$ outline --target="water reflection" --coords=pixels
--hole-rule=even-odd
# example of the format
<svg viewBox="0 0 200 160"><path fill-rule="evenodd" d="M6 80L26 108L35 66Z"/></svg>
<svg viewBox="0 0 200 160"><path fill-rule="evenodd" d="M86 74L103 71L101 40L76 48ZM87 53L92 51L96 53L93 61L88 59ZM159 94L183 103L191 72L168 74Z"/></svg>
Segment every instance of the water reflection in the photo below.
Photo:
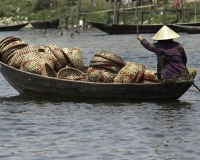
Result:
<svg viewBox="0 0 200 160"><path fill-rule="evenodd" d="M155 103L158 105L156 106L160 106L163 108L159 109L164 111L173 110L180 110L184 108L185 109L190 109L192 107L193 103L181 101L179 100L176 100L172 101L169 102L169 100L167 103L162 101L162 102Z"/></svg>
<svg viewBox="0 0 200 160"><path fill-rule="evenodd" d="M169 99L165 100L140 100L122 99L117 99L95 98L74 97L68 97L70 98L66 100L52 99L45 98L39 97L32 97L24 95L16 95L18 96L0 97L0 102L6 101L15 102L30 102L34 101L35 103L42 102L44 103L49 102L53 103L62 102L66 102L83 103L94 104L103 103L108 104L106 103L114 104L118 104L122 103L131 104L138 103L136 104L146 103L150 103L154 104L158 106L162 106L164 108L162 109L167 108L176 109L190 105L194 104L193 103L181 101L182 100L173 100Z"/></svg>

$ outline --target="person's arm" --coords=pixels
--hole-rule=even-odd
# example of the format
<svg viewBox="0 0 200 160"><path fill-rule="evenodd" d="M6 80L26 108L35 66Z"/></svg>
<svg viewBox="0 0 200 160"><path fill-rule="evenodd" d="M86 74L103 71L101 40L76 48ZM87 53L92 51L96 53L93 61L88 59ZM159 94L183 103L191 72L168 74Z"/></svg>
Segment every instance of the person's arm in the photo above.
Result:
<svg viewBox="0 0 200 160"><path fill-rule="evenodd" d="M154 44L151 44L146 41L146 38L145 40L143 36L138 36L137 38L146 49L150 51L155 52L155 48L156 49Z"/></svg>
<svg viewBox="0 0 200 160"><path fill-rule="evenodd" d="M182 45L180 45L180 47L182 50L182 55L185 66L186 66L187 60L186 52L185 51Z"/></svg>

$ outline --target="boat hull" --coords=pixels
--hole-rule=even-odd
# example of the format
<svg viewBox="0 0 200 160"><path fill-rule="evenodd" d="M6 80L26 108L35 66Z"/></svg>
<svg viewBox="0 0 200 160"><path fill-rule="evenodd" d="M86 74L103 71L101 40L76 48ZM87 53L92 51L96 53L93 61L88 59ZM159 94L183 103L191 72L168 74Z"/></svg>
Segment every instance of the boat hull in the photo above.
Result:
<svg viewBox="0 0 200 160"><path fill-rule="evenodd" d="M141 25L137 25L133 24L133 25L126 24L122 25L118 24L107 24L99 23L88 21L92 26L100 30L109 34L137 34L137 28L139 33L155 33L164 26L162 25L164 24L158 24L154 25L154 24ZM170 24L167 26L176 32L181 32L181 30L180 28Z"/></svg>
<svg viewBox="0 0 200 160"><path fill-rule="evenodd" d="M24 23L22 24L18 24L10 25L6 25L0 26L0 31L17 31L23 28L30 23Z"/></svg>
<svg viewBox="0 0 200 160"><path fill-rule="evenodd" d="M37 29L41 29L50 28L58 29L59 25L59 20L54 20L50 21L44 21L46 22L42 21L34 21L30 22L33 27L33 28Z"/></svg>
<svg viewBox="0 0 200 160"><path fill-rule="evenodd" d="M188 26L200 26L200 22L191 22L187 23L177 23L177 25Z"/></svg>
<svg viewBox="0 0 200 160"><path fill-rule="evenodd" d="M103 83L86 82L80 81L64 80L56 78L46 77L19 70L0 62L0 69L1 73L4 77L20 94L25 95L37 97L49 98L58 99L68 100L73 97L97 98L112 99L123 99L142 100L146 99L150 100L155 99L177 99L183 95L190 87L194 83L193 81L185 82L167 83L163 84L161 83L147 84L139 83L125 84Z"/></svg>
<svg viewBox="0 0 200 160"><path fill-rule="evenodd" d="M183 25L179 25L175 24L177 25L173 25L180 28L180 31L181 29L183 33L184 32L190 34L199 34L200 32L200 26L193 26Z"/></svg>

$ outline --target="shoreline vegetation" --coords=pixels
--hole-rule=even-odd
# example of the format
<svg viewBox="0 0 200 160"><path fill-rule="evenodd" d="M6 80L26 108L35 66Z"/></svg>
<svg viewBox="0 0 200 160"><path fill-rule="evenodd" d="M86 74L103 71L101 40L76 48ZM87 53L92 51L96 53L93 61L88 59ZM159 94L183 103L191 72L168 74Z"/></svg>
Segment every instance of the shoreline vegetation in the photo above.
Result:
<svg viewBox="0 0 200 160"><path fill-rule="evenodd" d="M18 0L0 0L0 25L3 25L19 23L26 23L35 20L49 20L60 19L62 26L68 24L78 24L78 21L81 20L87 23L87 20L104 23L110 24L114 23L121 24L127 23L125 24L163 24L193 22L197 22L200 17L200 8L196 7L200 4L194 0L190 0L189 2L185 0L180 0L181 4L179 10L174 10L174 6L173 1L169 0L138 0L139 4L140 5L136 6L136 1L133 0L130 4L123 5L115 0L56 0L58 1L50 0L20 0L20 4Z"/></svg>

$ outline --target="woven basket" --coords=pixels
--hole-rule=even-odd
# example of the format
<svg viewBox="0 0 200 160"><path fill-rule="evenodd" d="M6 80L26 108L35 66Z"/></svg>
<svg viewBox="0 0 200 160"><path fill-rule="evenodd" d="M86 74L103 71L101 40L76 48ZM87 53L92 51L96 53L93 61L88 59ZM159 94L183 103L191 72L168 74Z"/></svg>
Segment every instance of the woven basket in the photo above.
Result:
<svg viewBox="0 0 200 160"><path fill-rule="evenodd" d="M125 66L121 69L115 77L114 79L114 83L133 83L137 82L137 77L139 72L139 68L137 64L133 62L127 62Z"/></svg>
<svg viewBox="0 0 200 160"><path fill-rule="evenodd" d="M39 49L35 46L33 45L29 45L25 47L20 49L15 50L13 54L14 54L12 58L10 60L9 65L11 65L16 68L19 68L21 64L24 57L25 56L29 53L32 52L37 52L38 50Z"/></svg>
<svg viewBox="0 0 200 160"><path fill-rule="evenodd" d="M108 70L113 71L117 73L121 70L122 66L115 62L102 57L94 56L96 57L93 57L90 61L90 65L88 66L92 67L96 67Z"/></svg>
<svg viewBox="0 0 200 160"><path fill-rule="evenodd" d="M48 63L45 63L44 66L44 68L42 68L41 72L41 76L42 75L49 77L56 77L57 75L57 74L51 67Z"/></svg>
<svg viewBox="0 0 200 160"><path fill-rule="evenodd" d="M78 77L73 79L73 80L80 81L86 81L86 75L84 74L79 76Z"/></svg>
<svg viewBox="0 0 200 160"><path fill-rule="evenodd" d="M1 58L1 61L5 63L9 63L7 62L14 56L15 52L18 48L14 48L12 49L11 49L4 54Z"/></svg>
<svg viewBox="0 0 200 160"><path fill-rule="evenodd" d="M1 39L0 40L0 44L1 44L12 39L16 39L20 40L20 39L14 36L5 36Z"/></svg>
<svg viewBox="0 0 200 160"><path fill-rule="evenodd" d="M147 67L141 64L133 62L134 63L138 66L138 72L137 76L135 80L135 83L137 83L143 78L145 70L147 69Z"/></svg>
<svg viewBox="0 0 200 160"><path fill-rule="evenodd" d="M14 47L18 45L24 44L29 45L24 41L16 39L14 39L3 43L3 45L1 47L1 52L4 52L8 49L12 47Z"/></svg>
<svg viewBox="0 0 200 160"><path fill-rule="evenodd" d="M86 81L93 82L111 83L114 81L114 77L116 76L116 72L115 74L114 72L99 68L89 67L87 71L87 74Z"/></svg>
<svg viewBox="0 0 200 160"><path fill-rule="evenodd" d="M66 55L71 51L70 49L65 47L66 48L61 48L62 52Z"/></svg>
<svg viewBox="0 0 200 160"><path fill-rule="evenodd" d="M22 40L18 38L13 36L9 36L7 37L3 37L0 41L0 53L4 47L10 43L16 41L20 41Z"/></svg>
<svg viewBox="0 0 200 160"><path fill-rule="evenodd" d="M145 70L144 74L143 79L144 80L155 82L158 82L157 71L153 70Z"/></svg>
<svg viewBox="0 0 200 160"><path fill-rule="evenodd" d="M62 69L58 72L57 77L63 79L68 79L72 80L77 79L82 75L85 74L83 72L77 69L69 67L67 67Z"/></svg>
<svg viewBox="0 0 200 160"><path fill-rule="evenodd" d="M41 58L42 59L39 59L35 60L37 59L31 60L29 60L23 61L20 67L21 70L32 73L42 75L44 75L46 71L45 66L46 60Z"/></svg>
<svg viewBox="0 0 200 160"><path fill-rule="evenodd" d="M84 68L83 57L81 51L76 47L72 47L70 51L71 52L69 52L66 54L68 58L73 65L73 67L79 69L79 70L83 70Z"/></svg>
<svg viewBox="0 0 200 160"><path fill-rule="evenodd" d="M4 47L11 43L12 42L6 42L2 44L0 48L1 62L2 60L3 55L4 57L4 53L5 54L7 53L3 52Z"/></svg>
<svg viewBox="0 0 200 160"><path fill-rule="evenodd" d="M10 43L3 47L1 51L2 57L3 57L5 53L11 49L16 48L20 49L21 48L28 46L28 44L26 42L22 41L14 41Z"/></svg>
<svg viewBox="0 0 200 160"><path fill-rule="evenodd" d="M4 52L1 58L2 61L6 63L7 63L7 62L16 52L14 51L22 49L28 45L24 44L21 44L19 45L18 45L11 47Z"/></svg>
<svg viewBox="0 0 200 160"><path fill-rule="evenodd" d="M106 65L103 65L99 66L100 68L114 72L117 74L121 69L122 67L117 65L109 66Z"/></svg>
<svg viewBox="0 0 200 160"><path fill-rule="evenodd" d="M24 62L28 63L28 61L35 61L33 60L37 61L41 60L41 63L45 64L45 63L49 64L49 65L53 70L54 68L54 63L52 58L47 55L43 54L43 52L31 52L27 54L23 57L22 62L20 66L21 67ZM27 63L26 66L27 66L29 67ZM31 66L30 67L31 69Z"/></svg>
<svg viewBox="0 0 200 160"><path fill-rule="evenodd" d="M3 42L10 38L16 38L13 36L4 36L4 37L0 39L0 47L1 45L2 43L3 45Z"/></svg>
<svg viewBox="0 0 200 160"><path fill-rule="evenodd" d="M94 64L97 63L98 65L102 65L100 64L105 65L110 65L117 64L115 63L111 60L101 57L97 56L95 56L90 60L90 64Z"/></svg>
<svg viewBox="0 0 200 160"><path fill-rule="evenodd" d="M50 46L49 44L49 48L54 55L58 60L62 66L63 67L65 67L67 64L63 51L55 44L51 44Z"/></svg>
<svg viewBox="0 0 200 160"><path fill-rule="evenodd" d="M98 51L100 52L96 52L98 53L94 55L97 56L102 57L117 63L118 64L122 66L126 65L125 64L124 60L119 56L118 56L115 54L111 52L103 51Z"/></svg>
<svg viewBox="0 0 200 160"><path fill-rule="evenodd" d="M38 46L38 51L41 52L45 52L45 48L49 46L47 45L42 45Z"/></svg>
<svg viewBox="0 0 200 160"><path fill-rule="evenodd" d="M55 56L50 49L49 46L48 46L44 48L44 52L46 56L47 54L50 58L51 56L51 60L52 59L54 63L55 69L57 72L61 69L63 68L60 62Z"/></svg>
<svg viewBox="0 0 200 160"><path fill-rule="evenodd" d="M73 67L73 65L67 55L67 53L68 55L71 50L72 49L67 48L61 48L62 51L65 57L66 63L67 63L66 66L71 67Z"/></svg>

